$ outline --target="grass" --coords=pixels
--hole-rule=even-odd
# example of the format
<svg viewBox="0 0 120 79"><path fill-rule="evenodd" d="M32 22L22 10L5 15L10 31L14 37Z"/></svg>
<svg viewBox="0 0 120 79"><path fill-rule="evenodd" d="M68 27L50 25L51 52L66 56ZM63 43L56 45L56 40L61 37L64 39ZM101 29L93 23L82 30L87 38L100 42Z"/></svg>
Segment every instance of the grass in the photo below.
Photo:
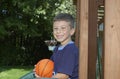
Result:
<svg viewBox="0 0 120 79"><path fill-rule="evenodd" d="M0 79L18 79L22 76L28 73L33 70L33 67L31 66L27 67L29 66L18 66L14 67L10 66L3 66L1 67L0 65Z"/></svg>

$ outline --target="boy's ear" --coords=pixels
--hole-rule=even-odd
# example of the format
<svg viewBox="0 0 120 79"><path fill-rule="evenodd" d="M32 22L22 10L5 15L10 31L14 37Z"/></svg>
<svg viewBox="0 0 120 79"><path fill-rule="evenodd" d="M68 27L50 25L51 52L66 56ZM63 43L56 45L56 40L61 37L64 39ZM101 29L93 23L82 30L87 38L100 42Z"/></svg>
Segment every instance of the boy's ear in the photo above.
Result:
<svg viewBox="0 0 120 79"><path fill-rule="evenodd" d="M74 35L75 32L75 28L72 28L71 31L71 35Z"/></svg>

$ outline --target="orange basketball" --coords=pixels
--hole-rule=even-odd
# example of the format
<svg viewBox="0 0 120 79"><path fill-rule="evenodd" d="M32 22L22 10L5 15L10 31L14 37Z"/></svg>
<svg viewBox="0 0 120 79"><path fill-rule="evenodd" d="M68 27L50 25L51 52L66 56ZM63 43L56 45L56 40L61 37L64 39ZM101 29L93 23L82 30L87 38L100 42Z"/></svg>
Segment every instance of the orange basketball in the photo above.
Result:
<svg viewBox="0 0 120 79"><path fill-rule="evenodd" d="M39 61L36 65L35 70L36 74L40 76L40 77L47 78L51 78L52 76L53 71L54 67L54 62L52 60L48 59L43 59Z"/></svg>

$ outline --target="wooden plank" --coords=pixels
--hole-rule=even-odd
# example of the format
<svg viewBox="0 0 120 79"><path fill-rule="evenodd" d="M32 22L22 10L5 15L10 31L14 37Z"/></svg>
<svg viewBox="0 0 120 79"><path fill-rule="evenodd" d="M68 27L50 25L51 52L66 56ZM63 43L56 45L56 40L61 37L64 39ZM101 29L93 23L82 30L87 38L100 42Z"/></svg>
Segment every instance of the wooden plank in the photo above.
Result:
<svg viewBox="0 0 120 79"><path fill-rule="evenodd" d="M96 67L97 53L97 5L96 0L89 0L89 17L88 15L89 19L89 24L88 28L89 26L88 31L88 79L96 79Z"/></svg>
<svg viewBox="0 0 120 79"><path fill-rule="evenodd" d="M97 6L99 6L104 5L104 0L97 0Z"/></svg>
<svg viewBox="0 0 120 79"><path fill-rule="evenodd" d="M80 56L79 64L80 62L79 69L80 69L79 72L80 79L88 79L88 0L80 0L80 28L79 29L80 31L79 38L80 36L79 40L79 44L80 53L79 56L80 54L79 58Z"/></svg>
<svg viewBox="0 0 120 79"><path fill-rule="evenodd" d="M104 79L120 79L120 0L105 0L105 41L104 39L105 43L105 47L104 50L105 55L104 60L105 58L104 67Z"/></svg>
<svg viewBox="0 0 120 79"><path fill-rule="evenodd" d="M78 0L76 7L77 10L76 15L76 25L75 38L75 42L78 47L79 47L79 36L80 30L79 32L80 24L80 0Z"/></svg>
<svg viewBox="0 0 120 79"><path fill-rule="evenodd" d="M80 39L79 37L79 41L80 57L79 55L80 59L79 61L80 65L79 67L80 67L79 71L80 79L95 79L96 77L96 61L97 57L96 59L97 55L96 57L97 51L97 37L96 39L97 35L96 37L97 33L97 7L96 0L91 0L89 3L89 0L80 0L80 1L78 0L77 4L78 2L80 3L79 6L76 7L80 7L80 10L76 10L81 12L80 13L78 12L80 16L79 15L80 20L79 27L80 34L79 35Z"/></svg>

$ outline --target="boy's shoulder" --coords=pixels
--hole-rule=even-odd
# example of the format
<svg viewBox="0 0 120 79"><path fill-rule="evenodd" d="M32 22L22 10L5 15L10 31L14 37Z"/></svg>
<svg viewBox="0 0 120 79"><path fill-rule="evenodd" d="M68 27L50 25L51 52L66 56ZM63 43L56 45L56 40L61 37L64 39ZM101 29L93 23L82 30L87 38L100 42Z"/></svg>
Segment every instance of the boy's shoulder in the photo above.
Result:
<svg viewBox="0 0 120 79"><path fill-rule="evenodd" d="M75 44L76 43L72 43L65 46L67 47L79 49L78 48Z"/></svg>
<svg viewBox="0 0 120 79"><path fill-rule="evenodd" d="M64 49L72 52L75 51L73 52L78 52L79 50L77 46L76 47L75 43L70 43L72 44L68 44L65 48L64 46Z"/></svg>

